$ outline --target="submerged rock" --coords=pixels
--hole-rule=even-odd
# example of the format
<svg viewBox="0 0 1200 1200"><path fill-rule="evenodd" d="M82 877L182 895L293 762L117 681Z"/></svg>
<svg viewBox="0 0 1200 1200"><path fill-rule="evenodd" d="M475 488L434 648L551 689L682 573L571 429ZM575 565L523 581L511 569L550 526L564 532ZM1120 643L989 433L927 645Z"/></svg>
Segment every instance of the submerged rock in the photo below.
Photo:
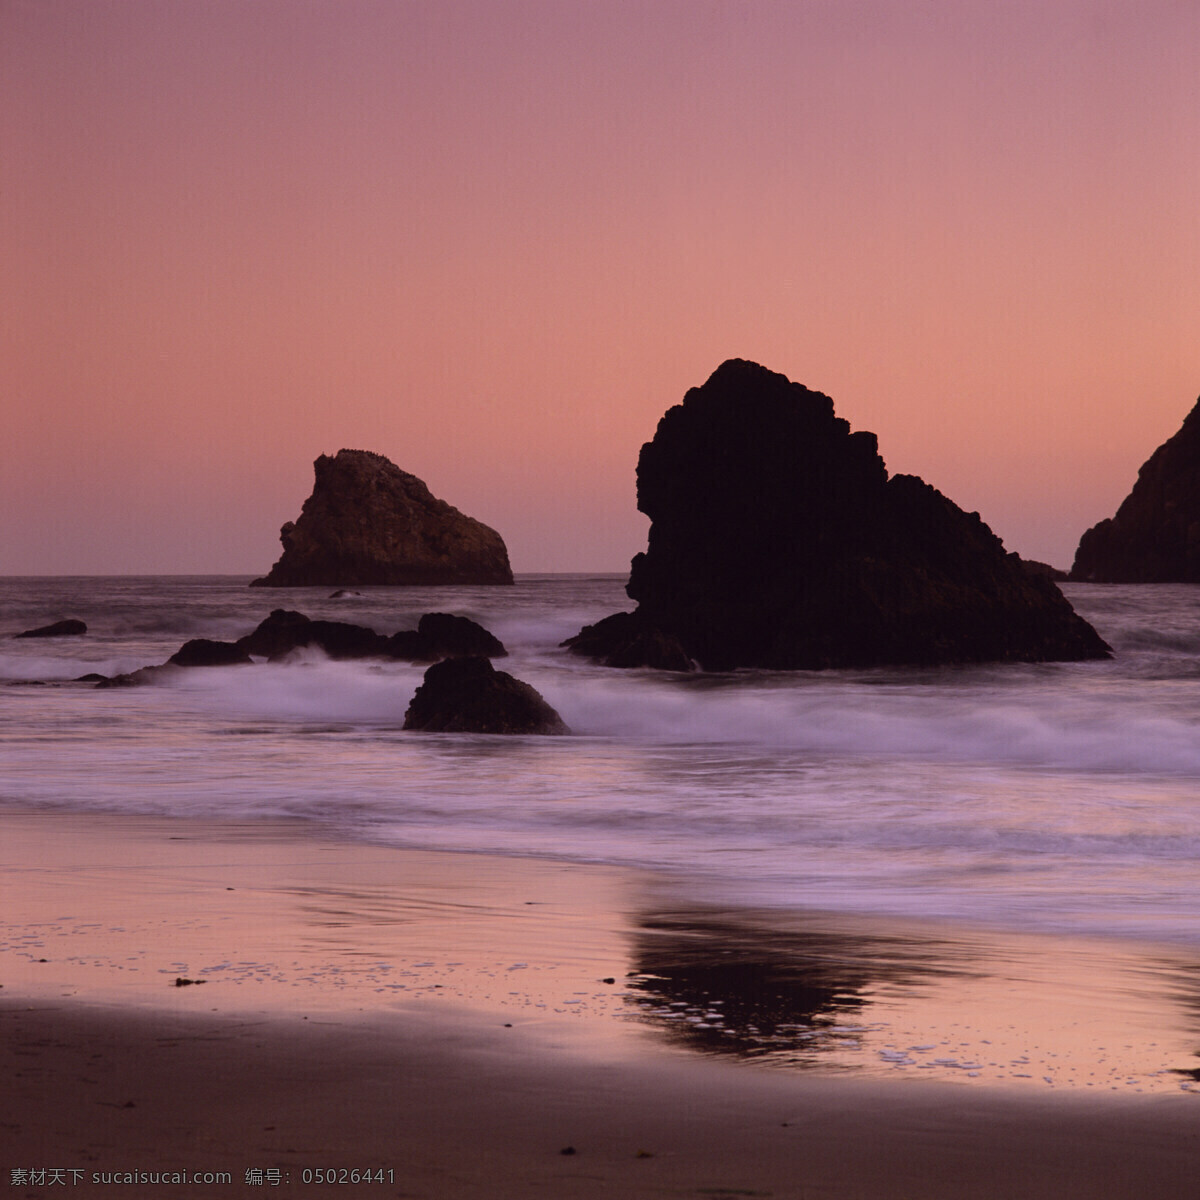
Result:
<svg viewBox="0 0 1200 1200"><path fill-rule="evenodd" d="M1113 517L1103 520L1082 535L1070 574L1071 580L1118 583L1200 582L1200 401L1196 403L1177 433L1160 446L1140 468L1136 483Z"/></svg>
<svg viewBox="0 0 1200 1200"><path fill-rule="evenodd" d="M13 637L20 638L44 638L68 636L79 636L88 632L85 622L75 619L68 619L56 622L52 624L18 633Z"/></svg>
<svg viewBox="0 0 1200 1200"><path fill-rule="evenodd" d="M447 659L429 667L407 710L403 728L407 730L507 734L564 734L570 732L558 714L533 687L504 672L497 672L486 657L460 657Z"/></svg>
<svg viewBox="0 0 1200 1200"><path fill-rule="evenodd" d="M607 665L679 668L693 660L709 671L746 667L797 669L962 662L1072 660L1106 657L1110 650L1047 577L1028 572L975 513L968 514L914 475L889 477L872 433L856 432L834 414L832 401L754 363L731 359L663 416L652 441L643 446L637 470L638 508L652 518L647 551L634 557L627 592L639 608L589 627L565 644Z"/></svg>
<svg viewBox="0 0 1200 1200"><path fill-rule="evenodd" d="M498 533L433 496L421 480L399 469L383 456L365 451L343 449L334 457L322 455L314 462L315 485L297 520L281 527L283 554L265 578L255 580L252 586L292 587L303 586L487 584L511 584L513 579L505 544Z"/></svg>

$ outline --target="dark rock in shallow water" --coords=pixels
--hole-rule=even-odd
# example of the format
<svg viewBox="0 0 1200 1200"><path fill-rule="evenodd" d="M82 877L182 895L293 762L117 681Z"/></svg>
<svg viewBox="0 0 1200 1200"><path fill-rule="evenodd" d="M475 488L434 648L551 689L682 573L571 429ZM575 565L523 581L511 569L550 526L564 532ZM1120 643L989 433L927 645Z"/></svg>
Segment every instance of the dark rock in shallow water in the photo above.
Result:
<svg viewBox="0 0 1200 1200"><path fill-rule="evenodd" d="M340 622L314 620L296 611L276 609L250 634L240 639L235 645L244 653L279 660L298 647L317 646L332 658L387 657L416 662L433 662L449 656L476 655L500 658L508 653L502 644L484 628L467 618L444 614L427 614L420 619L417 630L401 631L387 638L366 627Z"/></svg>
<svg viewBox="0 0 1200 1200"><path fill-rule="evenodd" d="M462 657L448 659L430 666L406 711L404 730L508 734L564 734L570 732L561 718L533 687L503 672L497 672L486 657Z"/></svg>
<svg viewBox="0 0 1200 1200"><path fill-rule="evenodd" d="M414 663L431 663L439 660L444 656L438 653L430 639L416 630L404 630L393 634L386 642L385 652L388 657Z"/></svg>
<svg viewBox="0 0 1200 1200"><path fill-rule="evenodd" d="M43 638L67 636L79 636L87 633L87 626L83 621L75 619L68 619L38 628L25 631L14 635L17 638Z"/></svg>
<svg viewBox="0 0 1200 1200"><path fill-rule="evenodd" d="M366 627L342 622L312 620L299 612L276 609L251 633L238 640L236 646L245 653L277 660L299 647L316 646L331 658L340 659L386 656L388 639Z"/></svg>
<svg viewBox="0 0 1200 1200"><path fill-rule="evenodd" d="M591 626L566 644L602 662L630 666L696 661L708 671L747 667L798 669L963 662L1073 660L1106 657L1110 650L1048 579L1027 573L977 515L966 513L914 475L888 476L872 433L856 432L834 414L832 401L756 364L732 359L663 416L653 440L643 446L638 467L638 507L652 519L647 551L634 558L627 590L638 610Z"/></svg>
<svg viewBox="0 0 1200 1200"><path fill-rule="evenodd" d="M237 646L248 654L270 658L279 658L299 646L308 644L309 629L312 619L297 611L276 609L256 627L253 632L237 640Z"/></svg>
<svg viewBox="0 0 1200 1200"><path fill-rule="evenodd" d="M502 643L482 626L468 618L445 613L426 613L419 619L417 632L431 642L441 656L480 656L488 658L504 657L508 654Z"/></svg>
<svg viewBox="0 0 1200 1200"><path fill-rule="evenodd" d="M413 662L433 662L447 657L480 656L490 658L507 656L507 651L501 642L482 626L468 618L442 613L429 613L420 617L417 630L400 631L388 639L387 652L390 657Z"/></svg>
<svg viewBox="0 0 1200 1200"><path fill-rule="evenodd" d="M498 533L433 496L421 480L399 469L382 455L344 448L334 457L323 455L315 461L315 486L297 521L284 524L280 536L285 552L266 577L254 581L253 586L511 584L513 579L505 545Z"/></svg>
<svg viewBox="0 0 1200 1200"><path fill-rule="evenodd" d="M252 661L249 655L237 644L206 639L192 639L187 642L174 654L168 659L168 664L185 667L223 666L248 664Z"/></svg>
<svg viewBox="0 0 1200 1200"><path fill-rule="evenodd" d="M646 667L655 669L684 672L696 670L698 665L689 656L676 636L664 633L647 622L639 612L620 612L605 618L593 625L586 626L565 644L577 653L597 659L602 665L621 668Z"/></svg>
<svg viewBox="0 0 1200 1200"><path fill-rule="evenodd" d="M1160 446L1140 468L1136 483L1113 517L1103 520L1082 535L1070 574L1071 580L1110 583L1200 582L1200 400L1195 404L1177 433Z"/></svg>
<svg viewBox="0 0 1200 1200"><path fill-rule="evenodd" d="M162 684L180 674L181 669L171 664L145 666L131 672L103 678L94 686L98 689L122 688Z"/></svg>

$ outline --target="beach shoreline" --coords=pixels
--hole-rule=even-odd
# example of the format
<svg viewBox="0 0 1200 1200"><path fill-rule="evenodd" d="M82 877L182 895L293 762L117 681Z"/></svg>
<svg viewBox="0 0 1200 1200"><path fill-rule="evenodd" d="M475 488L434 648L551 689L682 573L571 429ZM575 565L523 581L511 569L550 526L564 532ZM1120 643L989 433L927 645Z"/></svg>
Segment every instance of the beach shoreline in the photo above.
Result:
<svg viewBox="0 0 1200 1200"><path fill-rule="evenodd" d="M984 994L976 942L914 959L911 944L881 922L878 941L864 940L862 918L799 933L736 915L665 904L659 880L630 870L523 859L391 849L332 841L303 823L228 823L5 811L0 1013L8 1088L0 1104L0 1167L12 1196L56 1195L59 1184L12 1172L67 1170L66 1183L132 1197L162 1195L166 1184L91 1181L132 1172L229 1172L230 1182L171 1188L179 1194L240 1195L257 1186L301 1196L322 1192L305 1170L391 1171L381 1182L337 1184L368 1195L436 1198L744 1195L862 1197L1191 1197L1200 1165L1199 1102L1181 1073L1155 1092L1085 1084L1082 1063L1054 1065L1056 1084L968 1077L968 1061L920 1074L940 1051L912 1051L910 1065L880 1057L881 1025L942 994L989 1022L996 1045L1006 994L1009 1015L1047 998L1083 1021L1096 991L1071 992L1067 973L1091 970L1092 953L1064 961L1062 982L1022 966ZM759 993L717 992L711 965L730 956L733 974L775 969L767 984L795 1007L804 998L809 1028L766 1031ZM1132 1002L1113 992L1107 1021L1137 1037ZM1177 1046L1194 1046L1185 1003L1153 1015L1152 1030L1181 1014ZM698 978L710 988L711 1021L687 1015ZM1046 1063L1076 1043L1045 1041Z"/></svg>

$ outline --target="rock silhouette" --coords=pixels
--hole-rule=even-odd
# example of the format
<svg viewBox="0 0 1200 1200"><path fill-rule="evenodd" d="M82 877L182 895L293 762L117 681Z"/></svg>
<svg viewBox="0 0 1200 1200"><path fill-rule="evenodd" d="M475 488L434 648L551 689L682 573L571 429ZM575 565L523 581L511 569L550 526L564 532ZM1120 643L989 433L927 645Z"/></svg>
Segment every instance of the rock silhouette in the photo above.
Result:
<svg viewBox="0 0 1200 1200"><path fill-rule="evenodd" d="M1103 520L1082 535L1070 574L1072 580L1099 582L1200 582L1200 400L1185 419L1179 431L1158 448L1141 467L1134 486L1113 517Z"/></svg>
<svg viewBox="0 0 1200 1200"><path fill-rule="evenodd" d="M433 496L421 480L399 469L383 456L366 451L342 449L336 456L321 455L314 463L315 485L296 522L285 523L280 534L284 552L266 577L254 581L253 586L290 587L303 586L507 584L514 582L505 545L498 533Z"/></svg>
<svg viewBox="0 0 1200 1200"><path fill-rule="evenodd" d="M1110 650L1049 579L1026 570L975 513L967 514L915 475L888 476L873 433L854 431L834 413L832 401L754 363L731 359L663 416L652 441L643 446L637 470L638 508L652 518L647 551L634 557L627 589L638 609L586 628L566 645L607 665L676 668L692 660L708 671L738 668L809 669L960 662L1074 660L1106 657Z"/></svg>
<svg viewBox="0 0 1200 1200"><path fill-rule="evenodd" d="M404 723L405 730L507 734L564 734L570 732L559 715L532 686L504 672L497 672L485 657L446 658L428 669L407 710Z"/></svg>

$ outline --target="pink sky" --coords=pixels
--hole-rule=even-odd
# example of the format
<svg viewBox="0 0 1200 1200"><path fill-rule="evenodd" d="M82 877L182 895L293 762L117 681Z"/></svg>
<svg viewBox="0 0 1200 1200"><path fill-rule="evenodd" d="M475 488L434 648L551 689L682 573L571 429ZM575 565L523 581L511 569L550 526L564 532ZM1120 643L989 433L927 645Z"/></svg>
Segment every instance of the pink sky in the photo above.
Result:
<svg viewBox="0 0 1200 1200"><path fill-rule="evenodd" d="M727 357L749 357L829 395L854 428L875 430L890 471L914 471L990 523L1011 550L1068 566L1082 529L1114 511L1147 455L1178 427L1200 392L1200 15L1196 0L753 0L566 3L505 0L0 0L0 573L263 573L279 554L278 529L310 492L313 458L346 446L378 451L505 537L516 571L624 570L646 539L633 488L637 452L665 410Z"/></svg>

